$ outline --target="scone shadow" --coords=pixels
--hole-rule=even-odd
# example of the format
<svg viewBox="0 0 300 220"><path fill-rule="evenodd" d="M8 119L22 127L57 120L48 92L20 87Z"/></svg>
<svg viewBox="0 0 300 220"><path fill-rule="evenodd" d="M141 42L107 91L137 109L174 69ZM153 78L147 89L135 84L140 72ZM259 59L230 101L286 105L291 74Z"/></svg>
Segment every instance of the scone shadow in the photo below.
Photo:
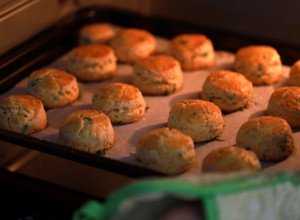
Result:
<svg viewBox="0 0 300 220"><path fill-rule="evenodd" d="M90 104L79 104L81 105L67 106L60 108L49 108L45 109L47 113L47 115L51 120L49 120L48 125L49 127L49 123L53 119L59 123L66 117L70 114L76 111L83 110L92 110L92 105ZM58 111L60 111L60 114L58 114Z"/></svg>
<svg viewBox="0 0 300 220"><path fill-rule="evenodd" d="M195 150L196 148L200 148L206 145L207 144L211 143L213 141L217 140L217 138L214 139L202 142L194 142L194 146Z"/></svg>
<svg viewBox="0 0 300 220"><path fill-rule="evenodd" d="M201 94L199 90L199 92L197 91L198 92L187 93L175 96L175 97L171 99L169 105L170 103L170 107L172 107L177 103L183 100L188 99L201 99Z"/></svg>
<svg viewBox="0 0 300 220"><path fill-rule="evenodd" d="M228 63L226 63L218 65L219 66L214 67L214 70L226 70L230 71L235 72L235 70L232 62Z"/></svg>
<svg viewBox="0 0 300 220"><path fill-rule="evenodd" d="M56 134L48 134L44 136L45 140L46 140L56 143L60 144L59 134L55 133Z"/></svg>
<svg viewBox="0 0 300 220"><path fill-rule="evenodd" d="M138 130L134 132L132 136L130 137L129 142L132 146L137 146L138 140L144 135L148 132L154 129L161 128L161 127L165 127L168 125L165 123L161 123L157 124L144 127L143 128Z"/></svg>
<svg viewBox="0 0 300 220"><path fill-rule="evenodd" d="M260 161L262 170L267 169L265 168L269 168L277 164L279 162L272 162Z"/></svg>
<svg viewBox="0 0 300 220"><path fill-rule="evenodd" d="M284 167L289 167L289 164L295 164L299 157L299 154L297 146L296 145L293 151L290 155L285 158L281 159L283 160L271 161L261 161L262 170L267 169L268 169L268 172L270 167L270 171L273 170L277 170L279 166ZM291 168L290 166L291 170L293 170L292 166ZM282 165L285 164L287 165ZM298 171L298 168L297 169Z"/></svg>
<svg viewBox="0 0 300 220"><path fill-rule="evenodd" d="M282 76L277 82L272 85L274 89L274 90L281 87L289 86L288 82L288 78L286 78Z"/></svg>
<svg viewBox="0 0 300 220"><path fill-rule="evenodd" d="M259 111L254 113L249 116L248 120L250 120L254 118L262 116L266 116L267 114L266 110L261 110L263 111Z"/></svg>
<svg viewBox="0 0 300 220"><path fill-rule="evenodd" d="M130 84L132 84L132 71L131 69L130 74L125 73L120 70L120 71L117 70L116 72L116 74L109 80L113 82L120 82ZM118 64L120 66L121 65L128 66L128 64L122 63ZM121 68L120 69L124 68L123 66L122 68L119 67L116 68L118 69L119 68ZM110 83L112 82L108 82Z"/></svg>
<svg viewBox="0 0 300 220"><path fill-rule="evenodd" d="M260 159L261 169L263 170L267 168L271 167L277 164L279 162L277 161L273 162L275 161L261 161ZM236 143L231 146L238 147L239 147L237 143ZM256 116L252 118L258 117L259 116Z"/></svg>
<svg viewBox="0 0 300 220"><path fill-rule="evenodd" d="M20 87L18 88L14 88L14 90L8 91L6 94L8 95L6 96L11 95L21 95L28 94L27 92L27 88L25 87Z"/></svg>

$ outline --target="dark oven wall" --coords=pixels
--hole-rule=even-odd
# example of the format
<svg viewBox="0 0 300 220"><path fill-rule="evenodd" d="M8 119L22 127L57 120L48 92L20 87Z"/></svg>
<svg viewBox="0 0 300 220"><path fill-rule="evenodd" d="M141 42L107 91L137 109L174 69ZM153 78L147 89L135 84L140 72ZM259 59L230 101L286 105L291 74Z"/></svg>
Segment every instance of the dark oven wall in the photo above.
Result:
<svg viewBox="0 0 300 220"><path fill-rule="evenodd" d="M109 7L126 10L140 14L178 20L215 29L232 32L254 38L270 42L274 42L294 47L300 47L300 29L298 28L300 24L300 14L297 12L300 7L300 2L296 0L276 1L269 0L257 1L246 0L242 1L232 0L223 1L213 0L208 1L200 0L145 0L141 1L135 0L31 0L13 0L0 2L0 55L25 40L48 27L63 17L81 8L88 7L93 5Z"/></svg>
<svg viewBox="0 0 300 220"><path fill-rule="evenodd" d="M300 2L296 0L279 1L267 0L258 1L246 0L242 1L234 0L221 1L217 0L203 1L205 0L188 0L184 1L176 0L151 0L151 14L153 15L171 18L217 29L224 30L241 34L258 39L270 42L274 42L283 43L287 45L299 47L300 45L300 30L297 28L300 24L300 15L297 10L300 8Z"/></svg>
<svg viewBox="0 0 300 220"><path fill-rule="evenodd" d="M128 10L146 15L155 16L182 21L225 31L233 32L266 41L284 44L296 47L300 47L300 30L297 28L300 24L300 14L297 12L300 7L300 2L296 0L279 1L269 0L256 1L248 0L241 1L235 0L229 0L225 1L213 0L208 1L202 0L145 0L141 1L135 0L108 0L104 1L94 0L78 0L80 7L84 7L88 5L99 4L104 4L108 6Z"/></svg>

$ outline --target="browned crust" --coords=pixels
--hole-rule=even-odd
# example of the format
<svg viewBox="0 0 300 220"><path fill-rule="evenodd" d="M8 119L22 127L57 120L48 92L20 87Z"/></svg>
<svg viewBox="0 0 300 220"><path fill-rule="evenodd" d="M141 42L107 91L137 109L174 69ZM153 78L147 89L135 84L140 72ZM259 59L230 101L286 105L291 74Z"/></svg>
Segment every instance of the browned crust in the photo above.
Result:
<svg viewBox="0 0 300 220"><path fill-rule="evenodd" d="M79 57L88 58L103 58L112 53L113 53L113 50L109 47L105 45L85 45L83 46L79 46L71 50L70 53L72 53Z"/></svg>
<svg viewBox="0 0 300 220"><path fill-rule="evenodd" d="M97 90L93 96L92 101L93 105L93 109L94 109L107 115L110 119L112 123L129 123L134 122L142 118L145 114L146 104L142 94L139 89L133 86L123 83L111 83Z"/></svg>
<svg viewBox="0 0 300 220"><path fill-rule="evenodd" d="M234 111L246 106L249 102L252 96L253 87L251 82L245 78L242 74L235 72L224 70L216 70L209 74L206 79L203 85L203 89L201 95L202 99L215 103L221 110L225 112L229 112Z"/></svg>
<svg viewBox="0 0 300 220"><path fill-rule="evenodd" d="M138 88L128 84L118 82L116 83L112 83L105 86L97 90L95 94L96 94L95 98L100 99L104 101L106 100L108 101L121 102L135 100L141 98L141 93Z"/></svg>
<svg viewBox="0 0 300 220"><path fill-rule="evenodd" d="M219 108L214 104L210 102L205 101L198 99L190 99L181 101L175 104L171 109L168 120L168 127L175 128L184 133L192 137L194 142L201 142L210 140L221 134L223 130L223 119L222 114Z"/></svg>
<svg viewBox="0 0 300 220"><path fill-rule="evenodd" d="M64 71L59 70L57 69L46 68L38 70L31 73L28 79L28 93L39 99L43 102L44 106L48 108L61 107L66 105L74 101L78 98L79 94L79 90L76 78L72 75Z"/></svg>
<svg viewBox="0 0 300 220"><path fill-rule="evenodd" d="M175 36L172 40L171 45L174 49L186 52L189 52L194 53L197 48L200 47L200 49L203 45L207 44L211 44L212 47L212 42L206 36L202 34L180 34L182 35Z"/></svg>
<svg viewBox="0 0 300 220"><path fill-rule="evenodd" d="M87 25L86 25L81 28L79 33L80 33L81 40L83 44L89 44L102 43L106 43L115 36L115 32L113 28L109 25L104 23L92 23Z"/></svg>
<svg viewBox="0 0 300 220"><path fill-rule="evenodd" d="M283 87L276 89L272 94L269 100L267 110L267 114L273 116L280 117L286 120L292 128L300 128L300 87Z"/></svg>
<svg viewBox="0 0 300 220"><path fill-rule="evenodd" d="M171 42L170 51L171 55L175 57L180 63L183 70L194 70L201 69L210 68L215 64L214 57L215 58L213 45L210 39L208 39L205 35L199 34L183 34L174 37Z"/></svg>
<svg viewBox="0 0 300 220"><path fill-rule="evenodd" d="M169 150L177 150L189 145L193 146L194 145L192 140L190 136L184 134L176 129L171 129L167 127L163 127L163 128L154 129L142 136L142 138L138 141L138 145L144 148L149 150L154 149L160 154L163 154L166 149L162 147L159 146L162 146L167 145Z"/></svg>
<svg viewBox="0 0 300 220"><path fill-rule="evenodd" d="M47 123L47 118L42 102L34 97L30 95L8 95L10 96L3 97L0 101L0 110L1 114L0 117L2 121L0 127L7 129L12 130L19 133L27 134L31 134L38 131L42 130L46 127Z"/></svg>
<svg viewBox="0 0 300 220"><path fill-rule="evenodd" d="M251 151L246 150L238 147L229 146L227 147L223 147L215 149L212 151L204 158L202 168L203 172L228 172L248 170L257 171L261 170L261 166L259 160L255 154Z"/></svg>
<svg viewBox="0 0 300 220"><path fill-rule="evenodd" d="M298 61L294 63L290 70L289 75L289 77L288 82L290 86L298 86L299 88L300 84L300 60L298 60Z"/></svg>
<svg viewBox="0 0 300 220"><path fill-rule="evenodd" d="M154 40L154 36L149 32L145 30L136 28L126 28L128 29L124 29L117 32L116 36L113 40L113 41L115 40L124 45L125 46L130 46L134 45L139 44L145 41L152 41Z"/></svg>
<svg viewBox="0 0 300 220"><path fill-rule="evenodd" d="M255 85L269 85L274 83L278 81L282 76L282 64L278 53L274 47L263 45L250 45L252 46L247 46L239 49L235 55L234 68L237 72L241 73L249 80Z"/></svg>
<svg viewBox="0 0 300 220"><path fill-rule="evenodd" d="M139 140L136 151L137 161L141 165L170 175L177 174L181 173L187 170L195 163L196 157L193 140L190 137L175 129L170 129L165 127L152 130L147 133Z"/></svg>
<svg viewBox="0 0 300 220"><path fill-rule="evenodd" d="M107 150L113 146L114 140L114 132L110 121L107 116L94 110L79 110L68 115L61 123L59 129L59 135L62 143L66 145L74 148L92 153L98 154L103 153Z"/></svg>
<svg viewBox="0 0 300 220"><path fill-rule="evenodd" d="M262 116L250 120L244 123L239 130L237 134L236 141L238 146L246 149L254 151L260 160L267 161L276 161L284 159L292 153L294 148L294 141L292 132L290 127L288 123L283 119L278 117L268 116Z"/></svg>
<svg viewBox="0 0 300 220"><path fill-rule="evenodd" d="M146 58L144 58L137 60L136 64L137 64L147 69L156 71L160 72L164 72L169 70L172 69L178 65L178 61L177 61L172 57L164 55L159 55L155 56L151 56Z"/></svg>

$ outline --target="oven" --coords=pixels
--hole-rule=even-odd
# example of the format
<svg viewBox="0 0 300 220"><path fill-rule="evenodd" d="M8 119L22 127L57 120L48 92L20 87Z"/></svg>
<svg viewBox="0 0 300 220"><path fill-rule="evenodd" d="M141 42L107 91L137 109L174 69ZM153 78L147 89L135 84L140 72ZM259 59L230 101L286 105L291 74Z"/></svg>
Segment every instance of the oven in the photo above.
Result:
<svg viewBox="0 0 300 220"><path fill-rule="evenodd" d="M0 4L0 89L2 94L8 91L35 70L48 65L57 59L78 44L78 31L83 25L95 22L106 22L121 27L134 27L146 29L155 35L168 40L177 34L198 32L207 35L213 42L216 50L234 53L242 46L254 44L270 44L276 48L281 56L283 64L290 66L300 58L300 42L299 19L286 9L294 10L298 7L289 7L282 3L275 3L270 7L267 2L259 3L229 1L227 4L216 1L205 2L193 0L185 1L170 0L162 1L150 0L142 1L130 0L126 1L60 0L55 1L47 0L20 0L10 1L6 0ZM0 129L0 144L1 192L5 195L3 199L4 214L13 219L69 219L74 211L87 200L92 199L103 201L115 190L140 178L161 177L166 175L130 163L105 157L100 157L65 147L59 144L24 135L16 135L16 133ZM300 170L296 163L286 166L292 170ZM274 163L266 163L264 167L271 167ZM282 14L279 20L273 13ZM299 5L298 1L291 1L291 4ZM11 212L11 207L16 207L15 211ZM298 138L299 132L293 131Z"/></svg>

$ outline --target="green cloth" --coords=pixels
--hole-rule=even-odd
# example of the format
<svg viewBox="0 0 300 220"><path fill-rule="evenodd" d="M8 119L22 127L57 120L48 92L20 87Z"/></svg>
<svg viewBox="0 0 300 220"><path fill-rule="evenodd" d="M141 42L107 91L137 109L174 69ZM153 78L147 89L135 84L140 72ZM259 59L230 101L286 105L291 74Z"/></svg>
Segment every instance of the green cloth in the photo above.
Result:
<svg viewBox="0 0 300 220"><path fill-rule="evenodd" d="M258 204L260 200L246 200L248 194L250 198L258 197L263 200L265 195L269 197L265 199L269 204L265 207L271 207L277 205L273 201L283 193L284 193L286 188L289 188L286 196L292 198L290 195L296 195L290 203L295 205L297 213L288 213L296 216L300 216L300 173L287 172L262 173L241 173L225 175L208 175L192 176L178 179L174 178L167 178L140 180L123 187L113 193L103 205L95 201L91 201L85 204L74 213L73 220L104 220L141 219L145 220L150 219L155 219L179 201L199 201L199 204L204 204L202 208L206 220L221 220L226 219L226 216L239 216L242 212L247 213L248 209L257 209L257 205L249 203L254 201ZM223 206L226 201L230 201L235 204ZM264 210L270 217L273 213L267 213L270 210ZM232 212L228 210L228 206L232 208ZM283 210L282 217L287 212ZM282 211L277 208L277 213ZM262 212L262 216L267 215ZM290 208L291 212L295 209ZM224 211L225 206L227 210Z"/></svg>

